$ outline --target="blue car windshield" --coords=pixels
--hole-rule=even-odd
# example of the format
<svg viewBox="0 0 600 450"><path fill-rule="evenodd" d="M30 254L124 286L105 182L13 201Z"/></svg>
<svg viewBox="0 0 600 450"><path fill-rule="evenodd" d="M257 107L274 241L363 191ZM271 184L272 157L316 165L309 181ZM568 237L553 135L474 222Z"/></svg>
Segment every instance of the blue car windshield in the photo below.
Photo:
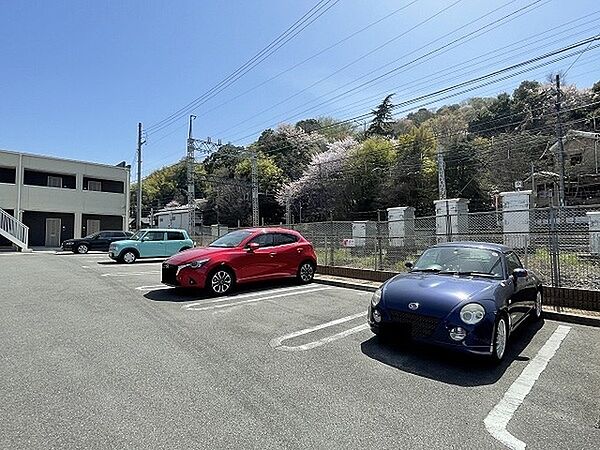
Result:
<svg viewBox="0 0 600 450"><path fill-rule="evenodd" d="M210 247L233 248L239 246L243 240L252 234L254 232L247 230L238 230L229 233L217 239L208 246Z"/></svg>
<svg viewBox="0 0 600 450"><path fill-rule="evenodd" d="M141 240L141 237L147 232L139 230L141 231L138 231L129 238L131 240Z"/></svg>
<svg viewBox="0 0 600 450"><path fill-rule="evenodd" d="M459 274L499 278L503 277L501 258L500 253L490 250L477 248L454 246L450 247L436 247L426 250L414 265L411 271L432 272L444 274Z"/></svg>

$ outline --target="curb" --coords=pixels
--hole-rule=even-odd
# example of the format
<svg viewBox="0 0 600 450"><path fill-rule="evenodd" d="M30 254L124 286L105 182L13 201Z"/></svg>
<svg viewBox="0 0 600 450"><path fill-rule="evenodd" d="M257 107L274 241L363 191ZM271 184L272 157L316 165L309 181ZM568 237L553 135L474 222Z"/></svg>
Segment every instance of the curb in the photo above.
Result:
<svg viewBox="0 0 600 450"><path fill-rule="evenodd" d="M543 317L547 319L582 325L597 327L600 327L600 318L570 314L544 310L543 313ZM360 290L370 292L374 292L377 288L373 286L350 281L344 281L325 279L319 277L315 277L316 282L337 287Z"/></svg>
<svg viewBox="0 0 600 450"><path fill-rule="evenodd" d="M351 289L360 290L368 292L372 292L376 291L377 287L360 283L353 282L349 281L341 281L335 280L325 279L315 276L314 281L323 284L339 287Z"/></svg>
<svg viewBox="0 0 600 450"><path fill-rule="evenodd" d="M583 316L565 313L561 313L553 311L543 311L543 318L553 320L576 324L589 326L596 327L600 327L600 317Z"/></svg>

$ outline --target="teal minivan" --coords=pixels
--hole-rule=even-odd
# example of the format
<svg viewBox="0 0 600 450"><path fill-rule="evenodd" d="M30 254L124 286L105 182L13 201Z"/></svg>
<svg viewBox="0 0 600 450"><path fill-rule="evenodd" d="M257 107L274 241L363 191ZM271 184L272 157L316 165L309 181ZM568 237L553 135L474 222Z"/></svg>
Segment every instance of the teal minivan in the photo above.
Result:
<svg viewBox="0 0 600 450"><path fill-rule="evenodd" d="M111 259L128 264L134 263L138 258L156 258L169 257L177 253L194 247L194 243L185 230L177 229L142 229L135 233L130 239L117 241L110 244L108 255Z"/></svg>

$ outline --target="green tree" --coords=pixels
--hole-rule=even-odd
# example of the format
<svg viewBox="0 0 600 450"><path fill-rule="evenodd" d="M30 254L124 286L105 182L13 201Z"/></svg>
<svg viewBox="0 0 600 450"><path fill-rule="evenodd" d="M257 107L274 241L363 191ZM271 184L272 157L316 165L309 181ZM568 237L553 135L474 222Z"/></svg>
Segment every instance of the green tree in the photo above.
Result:
<svg viewBox="0 0 600 450"><path fill-rule="evenodd" d="M418 127L425 122L435 116L433 112L425 108L420 108L417 112L409 113L406 117L406 119L410 120L414 126Z"/></svg>
<svg viewBox="0 0 600 450"><path fill-rule="evenodd" d="M235 146L231 144L227 144L222 146L216 151L209 155L202 163L205 168L207 173L212 174L221 169L225 169L229 176L233 176L233 171L236 166L242 157L244 151L244 147Z"/></svg>
<svg viewBox="0 0 600 450"><path fill-rule="evenodd" d="M307 133L302 129L288 124L279 126L276 130L267 129L263 132L257 141L253 145L256 150L264 155L271 157L275 163L282 171L285 178L289 180L296 180L300 177L310 161L313 155L325 150L325 140L319 133Z"/></svg>
<svg viewBox="0 0 600 450"><path fill-rule="evenodd" d="M391 100L393 93L386 96L380 105L376 109L372 111L373 118L369 127L366 133L367 136L391 136L392 128L392 121L393 117L392 112L394 106Z"/></svg>
<svg viewBox="0 0 600 450"><path fill-rule="evenodd" d="M488 169L484 156L488 147L488 141L484 138L477 138L473 140L462 139L451 141L444 149L446 163L445 173L447 194L449 198L455 197L466 198L470 199L470 209L474 211L489 209L491 199L487 175Z"/></svg>
<svg viewBox="0 0 600 450"><path fill-rule="evenodd" d="M492 136L504 132L508 132L515 129L514 120L512 116L513 108L513 104L510 95L506 93L502 93L487 106L483 108L478 112L476 117L469 123L469 132L478 134L482 136Z"/></svg>
<svg viewBox="0 0 600 450"><path fill-rule="evenodd" d="M389 176L395 154L394 146L391 141L382 137L373 137L366 140L352 152L351 158L345 166L348 181L347 185L353 201L352 210L356 212L373 211L384 206L384 200L382 196L383 187Z"/></svg>
<svg viewBox="0 0 600 450"><path fill-rule="evenodd" d="M433 208L433 201L437 196L437 185L436 181L437 169L435 158L435 139L431 129L424 125L418 128L414 127L409 133L402 135L396 140L395 153L390 175L386 183L382 186L385 203L389 206L414 206L420 214L430 213Z"/></svg>
<svg viewBox="0 0 600 450"><path fill-rule="evenodd" d="M142 210L144 216L149 214L151 208L158 209L164 206L171 201L175 201L181 204L187 204L187 164L185 158L177 163L156 170L142 180ZM206 194L205 171L204 166L200 164L196 164L195 169L195 192L196 198L203 198ZM131 204L135 206L137 191L137 184L133 183L131 187Z"/></svg>

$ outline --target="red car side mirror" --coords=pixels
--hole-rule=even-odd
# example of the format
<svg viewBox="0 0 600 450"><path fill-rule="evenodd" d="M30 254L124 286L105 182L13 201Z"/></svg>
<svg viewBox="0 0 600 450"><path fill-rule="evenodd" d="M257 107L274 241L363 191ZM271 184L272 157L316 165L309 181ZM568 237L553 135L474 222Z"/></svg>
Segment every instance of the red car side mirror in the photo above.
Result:
<svg viewBox="0 0 600 450"><path fill-rule="evenodd" d="M260 245L258 243L252 242L247 245L247 249L249 252L253 252L259 248L260 248Z"/></svg>

